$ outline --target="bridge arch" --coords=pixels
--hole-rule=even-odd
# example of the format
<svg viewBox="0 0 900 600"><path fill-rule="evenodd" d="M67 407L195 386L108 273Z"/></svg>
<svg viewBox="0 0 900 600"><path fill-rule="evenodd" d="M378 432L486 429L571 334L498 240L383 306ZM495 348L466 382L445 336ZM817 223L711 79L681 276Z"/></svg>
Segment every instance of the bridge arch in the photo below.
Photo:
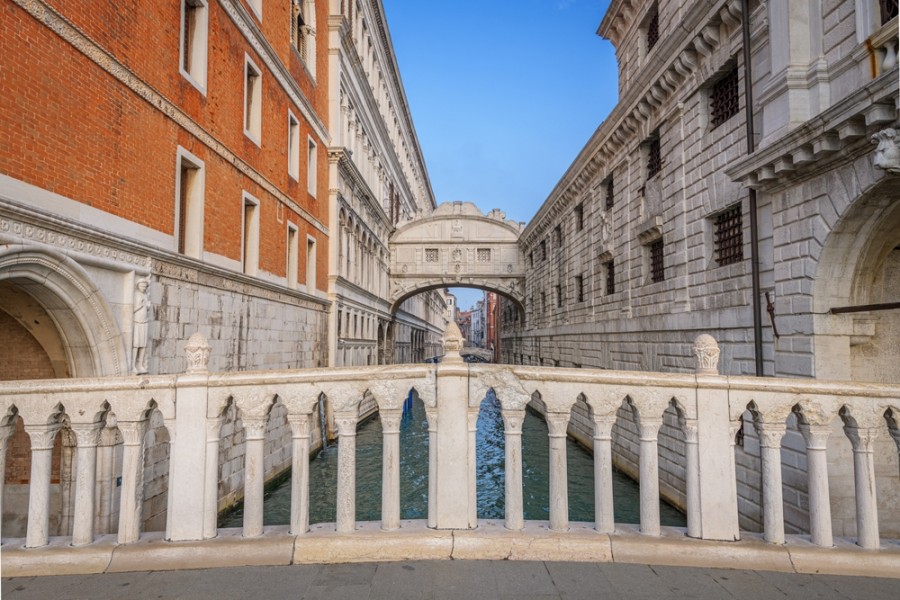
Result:
<svg viewBox="0 0 900 600"><path fill-rule="evenodd" d="M403 223L396 229L389 242L391 258L390 285L390 296L392 311L396 311L404 300L419 293L437 288L460 287L473 287L495 292L513 301L524 312L525 262L518 241L525 224L506 219L505 214L496 209L485 215L471 202L453 202L439 205L430 215Z"/></svg>

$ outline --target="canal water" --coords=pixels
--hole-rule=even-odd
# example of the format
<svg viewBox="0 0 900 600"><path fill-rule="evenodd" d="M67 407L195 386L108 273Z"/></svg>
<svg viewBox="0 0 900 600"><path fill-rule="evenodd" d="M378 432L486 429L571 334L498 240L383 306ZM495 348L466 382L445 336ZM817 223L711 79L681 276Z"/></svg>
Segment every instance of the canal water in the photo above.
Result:
<svg viewBox="0 0 900 600"><path fill-rule="evenodd" d="M491 391L481 406L477 436L477 464L478 517L484 519L504 519L504 477L505 445L500 405ZM401 519L426 519L428 483L428 429L422 402L414 402L403 417L400 436ZM529 410L524 421L522 439L524 515L527 520L549 520L549 444L547 426L541 418ZM381 517L382 431L380 420L376 417L360 425L357 436L357 480L356 517L357 521L379 521ZM569 511L570 521L594 522L593 454L570 439L567 444ZM310 465L310 523L334 522L336 518L337 445L333 444L318 453ZM619 523L639 523L639 486L619 471L613 471L614 519ZM267 490L264 508L265 525L281 525L290 523L290 477ZM683 513L661 500L660 515L662 525L684 526L686 522ZM241 527L243 514L240 506L221 519L221 527Z"/></svg>

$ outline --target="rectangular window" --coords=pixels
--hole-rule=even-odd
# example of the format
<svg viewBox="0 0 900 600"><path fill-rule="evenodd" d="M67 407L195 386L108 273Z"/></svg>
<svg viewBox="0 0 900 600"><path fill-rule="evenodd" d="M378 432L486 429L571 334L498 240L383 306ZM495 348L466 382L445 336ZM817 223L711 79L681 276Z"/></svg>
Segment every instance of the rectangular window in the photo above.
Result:
<svg viewBox="0 0 900 600"><path fill-rule="evenodd" d="M614 261L611 260L604 263L605 275L605 291L606 295L611 295L615 293L615 270Z"/></svg>
<svg viewBox="0 0 900 600"><path fill-rule="evenodd" d="M476 251L476 258L477 262L491 262L491 250L488 248L478 248Z"/></svg>
<svg viewBox="0 0 900 600"><path fill-rule="evenodd" d="M611 175L607 178L606 185L606 191L605 206L607 210L612 210L614 203L614 183L613 176Z"/></svg>
<svg viewBox="0 0 900 600"><path fill-rule="evenodd" d="M546 292L541 292L541 309L544 314L547 312Z"/></svg>
<svg viewBox="0 0 900 600"><path fill-rule="evenodd" d="M664 243L661 238L654 241L649 244L651 281L655 283L660 282L665 280L664 256Z"/></svg>
<svg viewBox="0 0 900 600"><path fill-rule="evenodd" d="M576 231L579 231L583 230L584 224L584 220L583 203L577 205L574 210Z"/></svg>
<svg viewBox="0 0 900 600"><path fill-rule="evenodd" d="M299 254L299 232L297 226L288 222L287 231L287 252L286 271L287 287L294 289L298 286Z"/></svg>
<svg viewBox="0 0 900 600"><path fill-rule="evenodd" d="M557 302L557 307L562 309L563 305L563 293L561 285L556 285L555 290Z"/></svg>
<svg viewBox="0 0 900 600"><path fill-rule="evenodd" d="M259 204L258 200L249 194L243 193L243 200L242 256L241 254L242 272L248 275L256 275L258 271L259 261Z"/></svg>
<svg viewBox="0 0 900 600"><path fill-rule="evenodd" d="M203 225L204 211L204 163L180 147L177 154L176 188L176 228L175 235L177 242L177 249L179 253L195 258L202 258Z"/></svg>
<svg viewBox="0 0 900 600"><path fill-rule="evenodd" d="M533 267L534 265L534 252L532 251L530 252L529 253L529 267Z"/></svg>
<svg viewBox="0 0 900 600"><path fill-rule="evenodd" d="M898 10L898 0L879 0L879 5L881 21L882 26L886 24L892 19L897 17L900 10Z"/></svg>
<svg viewBox="0 0 900 600"><path fill-rule="evenodd" d="M710 95L710 113L711 124L714 129L724 123L739 112L739 79L738 70L735 66L711 86Z"/></svg>
<svg viewBox="0 0 900 600"><path fill-rule="evenodd" d="M247 55L245 61L244 113L244 133L254 141L257 145L261 145L261 111L262 95L261 72Z"/></svg>
<svg viewBox="0 0 900 600"><path fill-rule="evenodd" d="M317 144L310 138L308 138L308 155L307 172L308 190L309 194L315 197L317 189Z"/></svg>
<svg viewBox="0 0 900 600"><path fill-rule="evenodd" d="M208 32L208 15L207 0L182 0L181 30L180 73L184 76L202 92L205 93L206 83Z"/></svg>
<svg viewBox="0 0 900 600"><path fill-rule="evenodd" d="M579 303L584 302L584 280L583 276L579 275L575 277L575 289L576 301Z"/></svg>
<svg viewBox="0 0 900 600"><path fill-rule="evenodd" d="M742 207L738 204L720 213L714 217L715 225L715 259L719 266L736 263L743 260Z"/></svg>
<svg viewBox="0 0 900 600"><path fill-rule="evenodd" d="M661 154L661 147L659 134L657 130L647 142L647 178L649 179L658 174L661 170L662 163Z"/></svg>
<svg viewBox="0 0 900 600"><path fill-rule="evenodd" d="M306 282L307 292L312 293L316 290L316 281L317 271L316 267L317 263L316 240L312 236L307 236L306 271Z"/></svg>
<svg viewBox="0 0 900 600"><path fill-rule="evenodd" d="M288 174L295 180L299 181L300 173L300 127L298 119L289 110L288 117Z"/></svg>
<svg viewBox="0 0 900 600"><path fill-rule="evenodd" d="M439 262L439 250L435 248L425 248L425 263L435 263Z"/></svg>
<svg viewBox="0 0 900 600"><path fill-rule="evenodd" d="M659 39L659 18L658 7L655 3L649 13L649 17L647 21L646 34L646 43L648 52L655 46Z"/></svg>

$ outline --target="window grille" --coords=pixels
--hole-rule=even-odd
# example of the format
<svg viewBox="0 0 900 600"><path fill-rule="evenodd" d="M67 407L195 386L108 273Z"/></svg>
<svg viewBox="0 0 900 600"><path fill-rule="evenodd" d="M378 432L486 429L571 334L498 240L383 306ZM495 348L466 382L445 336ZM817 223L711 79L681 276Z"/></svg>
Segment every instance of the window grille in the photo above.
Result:
<svg viewBox="0 0 900 600"><path fill-rule="evenodd" d="M661 153L660 140L657 135L649 140L648 147L647 176L648 179L653 177L661 171L662 160L661 159Z"/></svg>
<svg viewBox="0 0 900 600"><path fill-rule="evenodd" d="M557 301L557 307L562 309L563 305L563 294L561 285L555 285L555 289Z"/></svg>
<svg viewBox="0 0 900 600"><path fill-rule="evenodd" d="M488 248L477 248L476 258L478 262L491 262L491 250Z"/></svg>
<svg viewBox="0 0 900 600"><path fill-rule="evenodd" d="M529 254L529 267L533 267L534 265L534 253L532 250Z"/></svg>
<svg viewBox="0 0 900 600"><path fill-rule="evenodd" d="M658 9L655 5L652 9L652 15L651 15L647 25L647 48L648 52L655 46L659 39L659 20Z"/></svg>
<svg viewBox="0 0 900 600"><path fill-rule="evenodd" d="M431 263L435 263L439 261L439 249L427 248L425 250L425 262Z"/></svg>
<svg viewBox="0 0 900 600"><path fill-rule="evenodd" d="M900 4L897 0L879 0L879 4L881 20L881 24L883 25L899 15L898 4Z"/></svg>
<svg viewBox="0 0 900 600"><path fill-rule="evenodd" d="M546 313L547 309L546 294L546 292L541 292L541 309L543 313Z"/></svg>
<svg viewBox="0 0 900 600"><path fill-rule="evenodd" d="M715 216L715 251L717 264L721 266L740 262L743 258L742 213L741 205L739 204Z"/></svg>
<svg viewBox="0 0 900 600"><path fill-rule="evenodd" d="M711 91L710 100L711 123L713 128L717 127L728 120L739 112L739 80L737 67L736 66L714 84Z"/></svg>
<svg viewBox="0 0 900 600"><path fill-rule="evenodd" d="M615 272L614 261L609 261L605 263L606 273L606 294L611 295L615 293Z"/></svg>
<svg viewBox="0 0 900 600"><path fill-rule="evenodd" d="M583 204L578 204L574 210L575 214L576 230L581 231L584 226L584 217Z"/></svg>
<svg viewBox="0 0 900 600"><path fill-rule="evenodd" d="M547 260L546 240L542 240L540 245L541 259L542 260Z"/></svg>
<svg viewBox="0 0 900 600"><path fill-rule="evenodd" d="M580 275L575 277L576 297L576 301L580 303L584 301L584 281L583 276Z"/></svg>
<svg viewBox="0 0 900 600"><path fill-rule="evenodd" d="M664 243L662 239L658 239L649 245L651 274L651 281L655 283L660 282L665 280L664 258Z"/></svg>
<svg viewBox="0 0 900 600"><path fill-rule="evenodd" d="M562 245L562 234L561 225L556 225L554 231L554 235L553 239L554 245L557 249Z"/></svg>
<svg viewBox="0 0 900 600"><path fill-rule="evenodd" d="M611 210L613 208L614 200L614 184L613 177L610 175L607 180L606 187L606 201L605 205L607 210Z"/></svg>

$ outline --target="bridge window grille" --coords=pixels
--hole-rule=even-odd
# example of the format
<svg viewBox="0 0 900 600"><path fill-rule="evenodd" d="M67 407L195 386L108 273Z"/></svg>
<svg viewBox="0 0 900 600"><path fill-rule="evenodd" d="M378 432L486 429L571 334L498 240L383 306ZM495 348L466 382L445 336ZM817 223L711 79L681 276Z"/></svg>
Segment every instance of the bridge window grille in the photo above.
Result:
<svg viewBox="0 0 900 600"><path fill-rule="evenodd" d="M491 249L487 248L478 248L476 254L477 262L491 262Z"/></svg>
<svg viewBox="0 0 900 600"><path fill-rule="evenodd" d="M606 185L606 191L605 206L607 210L612 210L614 203L614 183L612 175L607 178Z"/></svg>
<svg viewBox="0 0 900 600"><path fill-rule="evenodd" d="M651 9L651 13L647 23L646 39L648 52L656 45L659 39L659 19L658 8L655 4Z"/></svg>
<svg viewBox="0 0 900 600"><path fill-rule="evenodd" d="M584 302L584 280L583 276L579 275L575 277L575 285L576 301L579 303Z"/></svg>
<svg viewBox="0 0 900 600"><path fill-rule="evenodd" d="M719 266L736 263L743 260L743 251L742 208L739 204L718 214L715 218L715 247L716 261Z"/></svg>
<svg viewBox="0 0 900 600"><path fill-rule="evenodd" d="M425 248L425 262L430 263L435 263L439 262L439 250L435 248Z"/></svg>
<svg viewBox="0 0 900 600"><path fill-rule="evenodd" d="M664 243L662 239L657 239L649 244L651 279L652 283L660 282L665 280L664 256Z"/></svg>
<svg viewBox="0 0 900 600"><path fill-rule="evenodd" d="M900 2L897 0L879 0L879 4L881 20L881 24L884 25L894 18L898 16Z"/></svg>
<svg viewBox="0 0 900 600"><path fill-rule="evenodd" d="M711 88L710 99L711 126L715 128L724 123L739 112L739 79L737 67L735 66L726 74L717 81Z"/></svg>
<svg viewBox="0 0 900 600"><path fill-rule="evenodd" d="M647 157L647 178L649 179L658 174L661 170L662 163L661 154L661 146L659 136L657 132L647 143L648 154Z"/></svg>
<svg viewBox="0 0 900 600"><path fill-rule="evenodd" d="M607 295L611 295L615 293L615 270L614 261L610 260L604 264L605 270L605 291Z"/></svg>
<svg viewBox="0 0 900 600"><path fill-rule="evenodd" d="M557 304L557 308L563 308L563 293L561 285L555 285L555 289Z"/></svg>
<svg viewBox="0 0 900 600"><path fill-rule="evenodd" d="M583 230L584 224L584 215L583 204L580 204L575 207L574 211L575 217L576 231L580 231Z"/></svg>

